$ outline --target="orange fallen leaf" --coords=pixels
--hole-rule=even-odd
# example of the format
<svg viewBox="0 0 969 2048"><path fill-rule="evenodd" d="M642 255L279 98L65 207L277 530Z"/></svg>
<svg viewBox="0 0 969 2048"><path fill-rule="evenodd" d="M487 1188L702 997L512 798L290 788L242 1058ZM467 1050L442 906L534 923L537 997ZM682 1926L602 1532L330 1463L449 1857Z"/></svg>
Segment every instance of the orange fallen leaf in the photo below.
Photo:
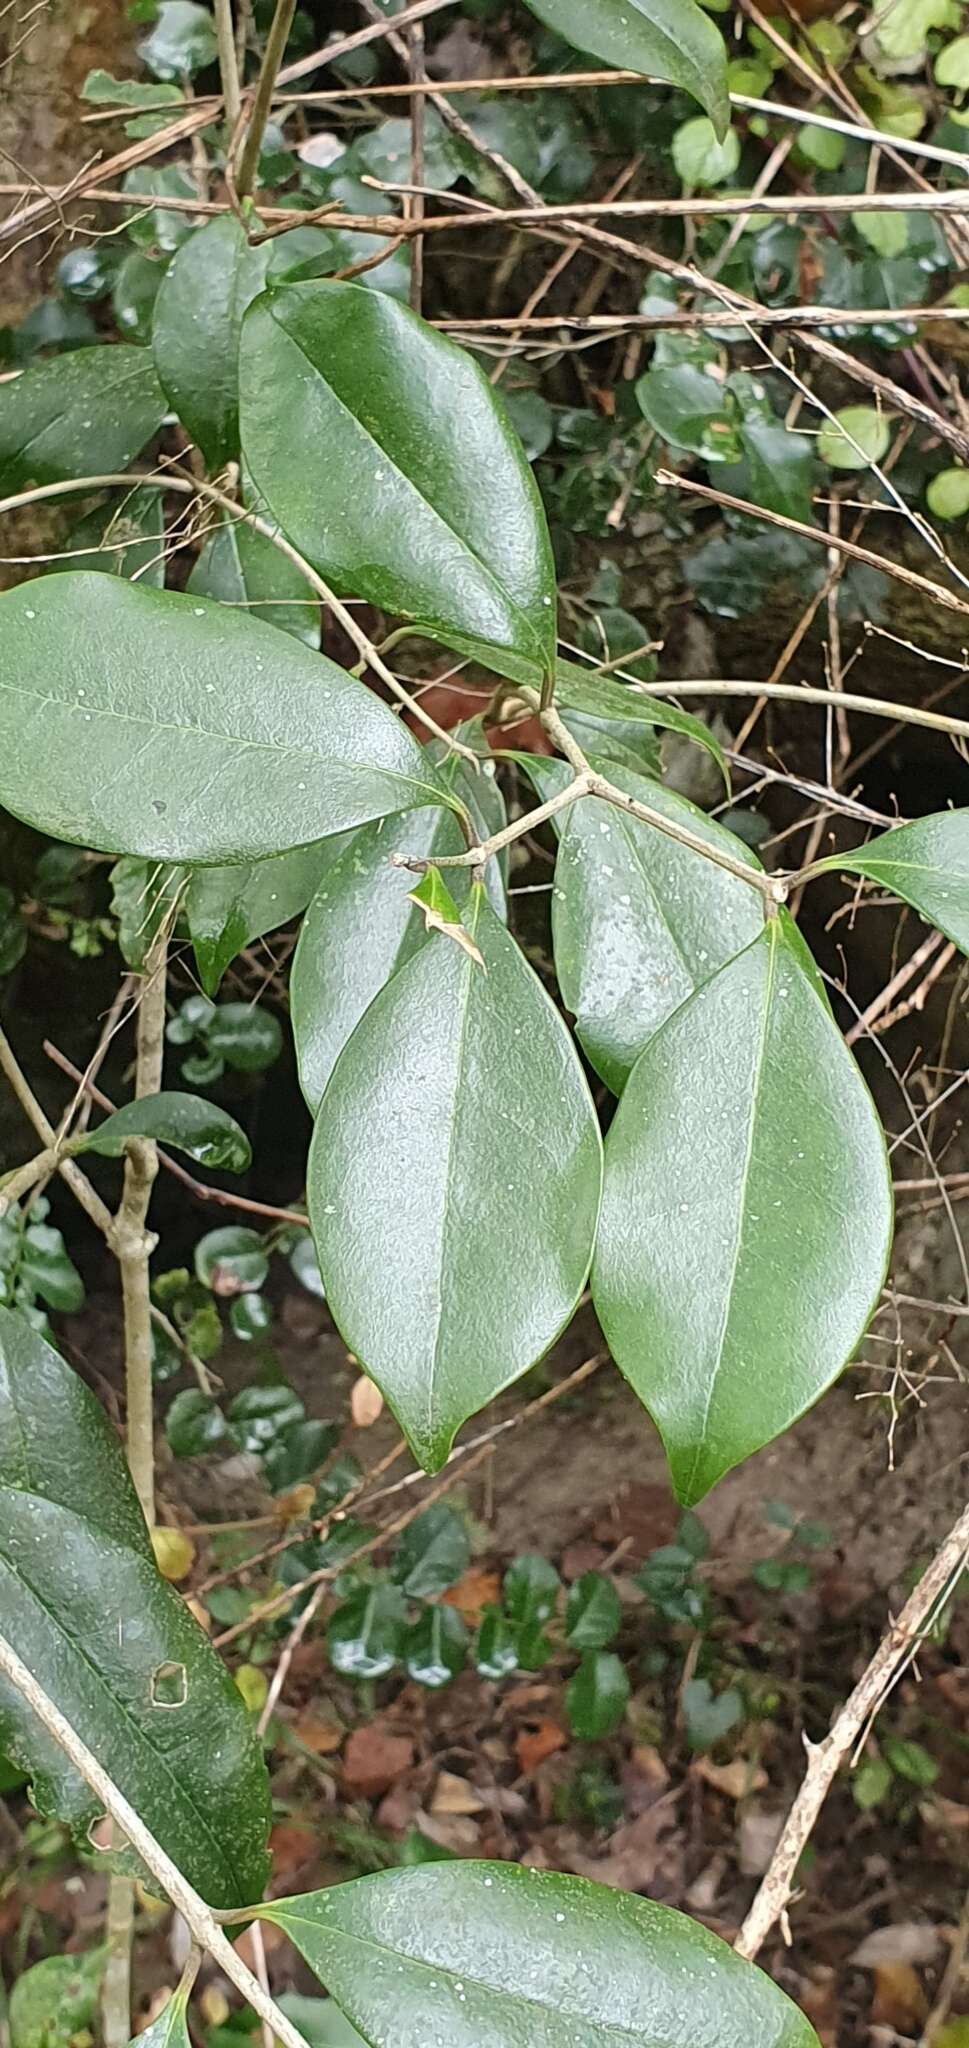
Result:
<svg viewBox="0 0 969 2048"><path fill-rule="evenodd" d="M274 1877L278 1879L296 1872L309 1863L316 1853L317 1838L311 1827L288 1821L280 1821L275 1824L270 1832L269 1843Z"/></svg>
<svg viewBox="0 0 969 2048"><path fill-rule="evenodd" d="M486 1803L476 1789L466 1780L443 1769L438 1775L429 1810L436 1815L472 1815L485 1809Z"/></svg>
<svg viewBox="0 0 969 2048"><path fill-rule="evenodd" d="M345 1731L335 1722L310 1714L306 1714L298 1718L293 1725L293 1732L298 1742L313 1754L319 1756L333 1753L341 1746Z"/></svg>
<svg viewBox="0 0 969 2048"><path fill-rule="evenodd" d="M316 1489L310 1482L303 1482L275 1499L273 1503L273 1511L281 1523L287 1524L303 1520L308 1516L314 1504Z"/></svg>
<svg viewBox="0 0 969 2048"><path fill-rule="evenodd" d="M928 2004L923 1987L913 1967L904 1962L886 1962L875 1967L875 1986L871 2017L872 2025L886 2026L904 2034L913 2034L927 2016Z"/></svg>
<svg viewBox="0 0 969 2048"><path fill-rule="evenodd" d="M408 1768L413 1760L414 1746L409 1737L391 1731L375 1721L354 1731L347 1741L343 1761L344 1779L349 1790L365 1798L375 1798L386 1792Z"/></svg>
<svg viewBox="0 0 969 2048"><path fill-rule="evenodd" d="M500 1599L500 1579L498 1573L472 1566L462 1576L443 1596L443 1603L455 1608L469 1627L475 1627L480 1623L484 1607L491 1605L497 1605Z"/></svg>
<svg viewBox="0 0 969 2048"><path fill-rule="evenodd" d="M522 1729L516 1737L515 1747L520 1769L527 1775L533 1773L545 1759L566 1746L567 1738L563 1730L553 1721L546 1719L531 1727Z"/></svg>

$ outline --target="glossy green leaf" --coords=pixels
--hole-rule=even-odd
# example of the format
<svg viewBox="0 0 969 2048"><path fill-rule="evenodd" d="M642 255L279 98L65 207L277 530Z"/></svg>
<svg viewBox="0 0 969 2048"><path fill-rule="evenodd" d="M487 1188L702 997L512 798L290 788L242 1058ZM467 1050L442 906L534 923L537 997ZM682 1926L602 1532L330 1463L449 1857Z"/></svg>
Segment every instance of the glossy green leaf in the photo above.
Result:
<svg viewBox="0 0 969 2048"><path fill-rule="evenodd" d="M409 732L364 685L281 633L219 605L94 574L70 574L25 584L0 599L0 803L53 837L102 850L213 864L262 858L397 810L444 801L433 770Z"/></svg>
<svg viewBox="0 0 969 2048"><path fill-rule="evenodd" d="M130 2048L192 2048L187 2025L187 1998L181 1991L176 1991L152 2023L130 2043Z"/></svg>
<svg viewBox="0 0 969 2048"><path fill-rule="evenodd" d="M561 1586L559 1574L549 1560L536 1553L525 1553L516 1558L506 1572L503 1585L504 1608L508 1618L518 1628L530 1628L549 1619L554 1612Z"/></svg>
<svg viewBox="0 0 969 2048"><path fill-rule="evenodd" d="M232 1225L217 1229L204 1235L195 1245L194 1262L197 1278L217 1296L229 1296L260 1290L268 1275L268 1260L263 1241L258 1233L243 1226Z"/></svg>
<svg viewBox="0 0 969 2048"><path fill-rule="evenodd" d="M834 1380L855 1352L880 1292L891 1242L892 1200L884 1137L870 1096L805 959L806 949L789 918L773 918L758 939L679 1007L650 1041L630 1075L607 1140L603 1209L593 1276L593 1299L613 1356L660 1428L678 1498L694 1504L735 1464L785 1430Z"/></svg>
<svg viewBox="0 0 969 2048"><path fill-rule="evenodd" d="M0 1309L0 1590L5 1634L191 1883L215 1906L244 1905L260 1895L267 1870L268 1782L241 1697L179 1595L160 1577L118 1440L96 1399L20 1316ZM34 1801L41 1813L59 1816L82 1841L101 1807L11 1687L0 1682L0 1750L32 1775ZM163 1703L158 1688L162 1673L182 1674L179 1699Z"/></svg>
<svg viewBox="0 0 969 2048"><path fill-rule="evenodd" d="M459 1580L470 1562L471 1548L465 1522L445 1501L430 1505L404 1532L395 1551L392 1576L409 1598L432 1598L446 1591Z"/></svg>
<svg viewBox="0 0 969 2048"><path fill-rule="evenodd" d="M188 591L241 608L317 650L320 644L320 602L297 566L266 536L256 530L242 517L218 527L201 551L186 585Z"/></svg>
<svg viewBox="0 0 969 2048"><path fill-rule="evenodd" d="M174 1456L180 1458L198 1456L220 1448L229 1448L229 1434L223 1411L197 1387L184 1389L176 1395L168 1411L165 1423L166 1439Z"/></svg>
<svg viewBox="0 0 969 2048"><path fill-rule="evenodd" d="M264 1296L257 1292L240 1295L233 1299L230 1309L230 1322L233 1332L241 1341L250 1342L262 1335L271 1325L273 1317L272 1305Z"/></svg>
<svg viewBox="0 0 969 2048"><path fill-rule="evenodd" d="M192 941L200 982L207 996L215 996L227 968L252 941L278 928L300 913L312 899L333 842L326 841L294 849L270 859L241 866L199 868L193 871L180 903Z"/></svg>
<svg viewBox="0 0 969 2048"><path fill-rule="evenodd" d="M552 901L552 925L556 970L563 1001L575 1017L577 1035L593 1066L613 1091L620 1093L637 1058L656 1030L691 993L756 937L763 924L761 898L754 888L653 827L595 798L582 798L567 811L562 822ZM629 795L756 869L757 858L740 840L681 797L613 762L595 764Z"/></svg>
<svg viewBox="0 0 969 2048"><path fill-rule="evenodd" d="M468 1637L466 1627L460 1615L453 1607L438 1604L427 1606L406 1634L403 1646L403 1661L409 1678L431 1690L440 1690L454 1679L464 1667L467 1657Z"/></svg>
<svg viewBox="0 0 969 2048"><path fill-rule="evenodd" d="M719 139L711 121L702 115L691 119L678 128L673 137L672 152L674 166L684 188L709 187L729 182L738 170L741 154L741 140L737 130L729 126Z"/></svg>
<svg viewBox="0 0 969 2048"><path fill-rule="evenodd" d="M770 419L748 417L739 426L739 436L744 458L741 489L732 494L751 498L756 504L790 518L809 524L816 467L812 442L807 436L789 431L781 422ZM724 488L732 489L733 478L724 478Z"/></svg>
<svg viewBox="0 0 969 2048"><path fill-rule="evenodd" d="M498 1607L488 1606L483 1611L474 1651L474 1664L479 1675L487 1680L498 1681L517 1668L518 1660L517 1632Z"/></svg>
<svg viewBox="0 0 969 2048"><path fill-rule="evenodd" d="M262 1072L274 1063L281 1053L283 1045L283 1032L278 1020L272 1011L259 1004L241 1002L220 1004L206 1026L204 1035L210 1050L234 1070L249 1073Z"/></svg>
<svg viewBox="0 0 969 2048"><path fill-rule="evenodd" d="M373 2048L422 2048L439 2037L450 2048L627 2048L818 2048L817 2037L805 2017L772 1981L695 1921L649 1900L580 1879L506 1864L468 1861L385 1872L300 1898L277 1901L260 1909L260 1916L282 1928Z"/></svg>
<svg viewBox="0 0 969 2048"><path fill-rule="evenodd" d="M862 875L909 904L964 952L969 952L969 808L933 814L880 834L858 849L824 860L823 867Z"/></svg>
<svg viewBox="0 0 969 2048"><path fill-rule="evenodd" d="M289 538L338 590L369 601L516 680L536 684L550 672L555 656L555 580L545 516L526 458L486 377L470 356L388 296L350 283L287 284L260 297L245 317L240 356L242 439L247 468Z"/></svg>
<svg viewBox="0 0 969 2048"><path fill-rule="evenodd" d="M635 392L641 411L666 445L702 455L707 462L738 462L742 450L729 396L721 380L691 362L678 362L651 369L636 381Z"/></svg>
<svg viewBox="0 0 969 2048"><path fill-rule="evenodd" d="M945 520L964 519L969 512L969 469L958 466L942 470L930 479L926 487L926 500L930 510L935 517Z"/></svg>
<svg viewBox="0 0 969 2048"><path fill-rule="evenodd" d="M622 1720L630 1695L630 1686L624 1665L618 1655L608 1650L591 1649L584 1652L578 1669L568 1683L565 1693L566 1710L573 1735L584 1741L598 1741L613 1733Z"/></svg>
<svg viewBox="0 0 969 2048"><path fill-rule="evenodd" d="M402 1653L406 1620L406 1607L402 1593L394 1585L379 1584L360 1588L332 1614L327 1633L327 1646L333 1667L342 1675L364 1680L372 1680L386 1675L394 1666Z"/></svg>
<svg viewBox="0 0 969 2048"><path fill-rule="evenodd" d="M116 1158L124 1155L127 1142L133 1138L149 1138L183 1152L206 1167L238 1173L244 1172L251 1162L251 1149L245 1133L229 1114L200 1096L176 1091L166 1091L130 1102L87 1133L75 1149Z"/></svg>
<svg viewBox="0 0 969 2048"><path fill-rule="evenodd" d="M227 1419L241 1451L260 1456L290 1426L303 1420L305 1415L303 1404L292 1388L285 1383L254 1384L241 1390L233 1399L227 1411Z"/></svg>
<svg viewBox="0 0 969 2048"><path fill-rule="evenodd" d="M31 1222L23 1232L20 1246L19 1277L48 1307L60 1313L77 1313L84 1304L85 1291L83 1282L68 1253L60 1230L43 1222Z"/></svg>
<svg viewBox="0 0 969 2048"><path fill-rule="evenodd" d="M213 472L239 456L239 341L244 312L264 287L270 244L251 247L236 217L226 213L196 230L178 249L163 280L155 302L152 343L156 371L170 402Z"/></svg>
<svg viewBox="0 0 969 2048"><path fill-rule="evenodd" d="M613 1582L594 1570L583 1574L570 1588L566 1606L566 1637L571 1647L582 1651L604 1649L612 1641L620 1625L622 1608Z"/></svg>
<svg viewBox="0 0 969 2048"><path fill-rule="evenodd" d="M8 2022L10 2048L69 2048L75 2037L90 2034L96 2020L100 1985L104 1970L104 1949L100 1946L83 1954L60 1954L48 1956L19 1975L10 1994Z"/></svg>
<svg viewBox="0 0 969 2048"><path fill-rule="evenodd" d="M581 51L589 52L609 68L632 70L669 83L690 94L703 106L721 137L726 131L729 118L725 50L721 36L695 0L527 0L530 9L546 27Z"/></svg>
<svg viewBox="0 0 969 2048"><path fill-rule="evenodd" d="M592 1104L569 1034L539 982L476 884L464 920L484 965L438 934L401 967L366 1011L335 1066L318 1116L308 1167L309 1208L328 1304L347 1345L386 1395L416 1455L428 1470L441 1466L460 1424L540 1358L571 1315L585 1280L599 1210L600 1139Z"/></svg>
<svg viewBox="0 0 969 2048"><path fill-rule="evenodd" d="M217 46L214 25L210 11L193 0L161 0L149 33L138 45L138 55L156 78L163 80L185 79L216 60Z"/></svg>
<svg viewBox="0 0 969 2048"><path fill-rule="evenodd" d="M29 484L41 484L125 469L160 427L168 408L148 350L124 345L77 348L68 355L35 365L0 384L0 488L9 493Z"/></svg>
<svg viewBox="0 0 969 2048"><path fill-rule="evenodd" d="M574 712L607 732L612 726L623 731L632 723L641 723L647 729L659 728L670 731L701 746L712 756L721 772L728 791L730 787L729 765L720 743L710 729L700 720L663 699L652 697L642 690L569 661L559 660L556 665L556 705L561 713Z"/></svg>
<svg viewBox="0 0 969 2048"><path fill-rule="evenodd" d="M155 300L168 263L167 254L157 258L136 247L125 257L116 274L112 294L112 308L119 329L126 340L144 345L148 355ZM176 217L170 213L167 217L171 221Z"/></svg>
<svg viewBox="0 0 969 2048"><path fill-rule="evenodd" d="M850 406L840 410L824 423L818 435L818 453L830 467L842 470L859 470L881 461L889 449L892 433L890 421L882 412L868 406Z"/></svg>

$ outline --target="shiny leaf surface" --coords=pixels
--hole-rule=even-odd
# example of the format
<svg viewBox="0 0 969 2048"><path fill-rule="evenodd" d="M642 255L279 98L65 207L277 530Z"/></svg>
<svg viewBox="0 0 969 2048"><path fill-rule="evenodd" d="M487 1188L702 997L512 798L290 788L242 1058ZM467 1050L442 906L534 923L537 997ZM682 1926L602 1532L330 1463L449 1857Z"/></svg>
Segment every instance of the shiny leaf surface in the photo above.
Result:
<svg viewBox="0 0 969 2048"><path fill-rule="evenodd" d="M438 2037L454 2048L634 2048L819 2048L809 2022L773 1982L696 1922L666 1907L580 1879L499 1863L468 1862L385 1872L300 1898L281 1900L260 1909L260 1916L282 1927L373 2048L421 2048Z"/></svg>
<svg viewBox="0 0 969 2048"><path fill-rule="evenodd" d="M357 285L320 282L285 285L260 297L245 318L240 356L242 440L247 467L290 540L340 592L363 598L520 681L536 683L551 670L555 653L555 579L544 513L526 459L495 394L472 358L387 295Z"/></svg>
<svg viewBox="0 0 969 2048"><path fill-rule="evenodd" d="M964 952L969 952L969 810L963 809L933 814L874 837L863 847L825 860L824 867L863 875L913 907L928 922L938 928Z"/></svg>
<svg viewBox="0 0 969 2048"><path fill-rule="evenodd" d="M251 1149L245 1133L229 1114L201 1096L178 1091L165 1091L130 1102L86 1134L76 1150L115 1158L123 1156L127 1142L133 1138L149 1138L180 1151L209 1168L240 1173L251 1163Z"/></svg>
<svg viewBox="0 0 969 2048"><path fill-rule="evenodd" d="M639 722L647 729L658 728L671 731L698 744L710 754L720 769L728 791L730 786L729 766L719 741L703 722L663 699L659 699L614 678L561 659L556 664L556 705L563 714L572 711L608 730L612 726L621 731Z"/></svg>
<svg viewBox="0 0 969 2048"><path fill-rule="evenodd" d="M725 51L721 37L707 15L691 0L526 0L529 7L543 24L578 49L599 58L607 67L632 70L669 83L690 94L706 109L720 137L726 132L729 116Z"/></svg>
<svg viewBox="0 0 969 2048"><path fill-rule="evenodd" d="M429 1470L441 1466L460 1424L541 1357L570 1316L584 1284L598 1216L601 1145L592 1103L568 1033L533 972L476 885L464 917L484 966L439 934L430 938L373 1000L335 1066L317 1120L308 1169L309 1208L328 1304L348 1346L385 1394L416 1455Z"/></svg>
<svg viewBox="0 0 969 2048"><path fill-rule="evenodd" d="M186 585L189 592L247 609L248 614L287 632L316 650L320 643L320 603L298 568L270 539L241 518L217 528L200 553Z"/></svg>
<svg viewBox="0 0 969 2048"><path fill-rule="evenodd" d="M873 1103L814 977L806 971L803 941L783 916L679 1008L650 1041L629 1078L607 1141L605 1191L592 1287L597 1309L612 1354L660 1429L678 1497L688 1505L700 1499L724 1473L789 1426L837 1377L860 1341L881 1288L891 1241L892 1201L884 1138Z"/></svg>
<svg viewBox="0 0 969 2048"><path fill-rule="evenodd" d="M163 279L155 303L151 346L156 370L168 399L213 472L239 456L239 338L245 309L264 287L270 244L251 248L239 222L229 213L211 220L180 245Z"/></svg>
<svg viewBox="0 0 969 2048"><path fill-rule="evenodd" d="M432 770L409 733L362 683L267 626L213 603L93 574L69 574L22 585L0 601L0 802L42 831L84 846L201 863L241 862L312 842L386 812L442 801Z"/></svg>
<svg viewBox="0 0 969 2048"><path fill-rule="evenodd" d="M39 484L125 469L160 427L168 408L148 349L124 345L107 345L74 350L69 355L36 365L0 384L0 488L9 493L29 484Z"/></svg>
<svg viewBox="0 0 969 2048"><path fill-rule="evenodd" d="M296 848L270 859L241 866L200 868L194 871L180 903L191 936L200 982L207 996L215 996L227 968L252 941L280 927L301 912L311 900L332 841Z"/></svg>
<svg viewBox="0 0 969 2048"><path fill-rule="evenodd" d="M61 1358L17 1315L0 1309L0 1590L5 1634L191 1882L213 1905L242 1905L260 1896L267 1869L268 1781L240 1695L180 1596L160 1577L119 1443L99 1404ZM34 1802L42 1813L60 1817L82 1841L101 1807L14 1691L0 1682L0 1750L32 1775ZM170 1675L178 1680L174 1702L161 1684Z"/></svg>

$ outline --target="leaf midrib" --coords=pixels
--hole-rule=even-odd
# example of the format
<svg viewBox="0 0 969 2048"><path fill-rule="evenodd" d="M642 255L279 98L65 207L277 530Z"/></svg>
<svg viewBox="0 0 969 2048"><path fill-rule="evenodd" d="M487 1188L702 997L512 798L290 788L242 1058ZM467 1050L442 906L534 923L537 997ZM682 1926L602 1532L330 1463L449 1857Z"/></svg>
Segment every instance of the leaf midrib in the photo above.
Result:
<svg viewBox="0 0 969 2048"><path fill-rule="evenodd" d="M490 1997L505 1997L553 2018L561 2014L569 2025L591 2025L620 2042L632 2042L639 2048L677 2048L675 2043L644 2035L636 2031L572 2010L566 2012L525 1992L509 1992L505 1986L475 1977L462 1969L459 1974L450 1965L427 1963L404 1950L374 1941L339 1927L323 1929L320 1924L293 1913L276 1922L287 1932L290 1925L297 1922L331 1938L345 1941L350 1945L382 1957L399 1957L413 1969L460 1984ZM271 1912L259 1917L276 1918Z"/></svg>
<svg viewBox="0 0 969 2048"><path fill-rule="evenodd" d="M750 1173L769 1030L779 936L776 917L768 929L769 951L767 977L764 995L763 1020L751 1093L751 1102L741 1182L741 1196L738 1206L737 1230L728 1284L725 1289L723 1313L717 1340L716 1353L687 1484L691 1496L698 1471L705 1455L708 1424L722 1364L738 1271L743 1248ZM753 945L762 944L764 936L760 935Z"/></svg>
<svg viewBox="0 0 969 2048"><path fill-rule="evenodd" d="M271 315L277 327L297 350L323 384L341 413L370 440L398 477L416 497L450 538L457 541L463 553L479 570L501 602L519 620L533 651L530 657L544 673L548 659L532 622L518 600L460 532L447 521L378 439L376 433L358 417L339 395L298 339L271 309ZM431 617L425 622L445 632L450 630L449 621Z"/></svg>
<svg viewBox="0 0 969 2048"><path fill-rule="evenodd" d="M0 696L22 696L40 707L55 708L68 714L81 714L109 720L119 725L146 729L152 734L174 733L182 737L206 739L248 751L277 754L284 760L304 759L322 768L336 768L378 775L408 788L428 791L440 805L442 798L441 789L395 769L370 762L324 755L306 746L248 739L234 733L216 732L199 725L182 725L174 721L152 720L142 715L86 703L82 706L59 697L46 697L17 685L4 682L0 686Z"/></svg>

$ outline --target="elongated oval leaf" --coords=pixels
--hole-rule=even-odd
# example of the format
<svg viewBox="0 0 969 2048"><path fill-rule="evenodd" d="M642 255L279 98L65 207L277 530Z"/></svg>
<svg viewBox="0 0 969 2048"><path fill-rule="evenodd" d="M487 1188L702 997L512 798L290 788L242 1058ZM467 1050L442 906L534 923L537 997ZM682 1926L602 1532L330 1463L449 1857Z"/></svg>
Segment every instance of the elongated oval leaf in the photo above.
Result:
<svg viewBox="0 0 969 2048"><path fill-rule="evenodd" d="M544 513L530 469L500 403L473 358L385 294L351 284L316 281L273 289L255 302L244 319L240 359L242 440L247 466L287 536L339 591L366 599L519 681L536 683L551 672L555 653L555 577Z"/></svg>
<svg viewBox="0 0 969 2048"><path fill-rule="evenodd" d="M891 1242L892 1202L883 1131L864 1082L802 960L803 943L782 917L677 1010L646 1047L630 1076L607 1140L604 1202L593 1277L593 1297L613 1356L660 1428L679 1500L695 1503L731 1468L793 1423L836 1378L860 1342L881 1287Z"/></svg>
<svg viewBox="0 0 969 2048"><path fill-rule="evenodd" d="M576 1032L593 1066L610 1088L620 1093L637 1058L657 1028L702 983L757 936L764 922L760 896L751 886L651 826L595 798L585 798L564 814L555 871L552 918L556 972L565 1006L576 1016ZM756 858L738 839L683 798L607 760L597 764L618 787L722 850L758 869Z"/></svg>
<svg viewBox="0 0 969 2048"><path fill-rule="evenodd" d="M165 1091L130 1102L87 1133L75 1150L120 1158L129 1140L139 1137L151 1139L183 1152L202 1165L231 1172L244 1172L252 1160L248 1137L230 1114L200 1096L178 1091Z"/></svg>
<svg viewBox="0 0 969 2048"><path fill-rule="evenodd" d="M464 843L456 818L449 812L428 810L370 824L351 836L329 843L318 887L302 925L291 974L290 999L301 1086L311 1113L316 1114L337 1058L370 1003L398 967L427 941L427 930L419 911L409 898L418 876L393 864L392 855L420 859L460 853Z"/></svg>
<svg viewBox="0 0 969 2048"><path fill-rule="evenodd" d="M599 1207L601 1150L592 1103L568 1033L531 969L476 884L463 921L483 964L441 933L403 965L366 1011L334 1068L317 1120L308 1169L309 1208L328 1304L349 1347L384 1393L419 1460L430 1470L441 1466L460 1424L540 1358L572 1313L586 1277Z"/></svg>
<svg viewBox="0 0 969 2048"><path fill-rule="evenodd" d="M215 996L228 965L255 939L279 928L303 911L313 896L333 841L295 848L273 858L240 866L198 868L193 871L180 904L191 937L201 985L206 995Z"/></svg>
<svg viewBox="0 0 969 2048"><path fill-rule="evenodd" d="M124 469L159 429L168 408L148 349L124 345L86 347L33 367L0 384L0 488L9 492L31 483L41 484Z"/></svg>
<svg viewBox="0 0 969 2048"><path fill-rule="evenodd" d="M826 859L823 867L861 874L910 904L927 921L938 928L964 952L969 952L969 810L964 808L930 815L872 838L864 847Z"/></svg>
<svg viewBox="0 0 969 2048"><path fill-rule="evenodd" d="M191 593L240 607L315 649L320 645L320 603L296 565L269 539L241 518L218 527L199 555L186 586Z"/></svg>
<svg viewBox="0 0 969 2048"><path fill-rule="evenodd" d="M504 1864L471 1861L384 1872L307 1896L262 1906L260 1916L282 1928L373 2048L422 2048L437 2039L454 2048L696 2048L819 2048L810 2023L772 1981L696 1922L655 1902L583 1880Z"/></svg>
<svg viewBox="0 0 969 2048"><path fill-rule="evenodd" d="M729 124L725 47L720 34L695 0L526 0L529 7L542 23L580 50L594 55L609 67L633 70L669 83L690 94L706 109L721 140Z"/></svg>
<svg viewBox="0 0 969 2048"><path fill-rule="evenodd" d="M55 1352L16 1314L0 1308L0 1594L5 1634L183 1872L213 1906L245 1905L260 1895L267 1871L268 1781L242 1698L181 1598L159 1575L119 1444L96 1400ZM0 1681L0 1750L30 1773L38 1810L65 1820L82 1840L101 1810L97 1801L12 1688Z"/></svg>
<svg viewBox="0 0 969 2048"><path fill-rule="evenodd" d="M696 743L709 753L722 773L728 792L730 787L729 767L721 745L711 730L700 720L664 700L603 674L560 659L556 664L556 703L560 712L572 711L607 731L612 723L618 730L640 721L646 728L664 728Z"/></svg>
<svg viewBox="0 0 969 2048"><path fill-rule="evenodd" d="M227 213L196 230L177 250L162 281L155 303L151 345L157 374L173 407L213 471L239 455L238 390L239 337L245 309L263 288L271 245L251 247L239 222Z"/></svg>
<svg viewBox="0 0 969 2048"><path fill-rule="evenodd" d="M374 694L344 671L272 629L222 606L92 573L54 576L21 586L0 600L0 803L42 831L87 847L204 864L251 860L314 841L385 813L448 800L415 740Z"/></svg>

